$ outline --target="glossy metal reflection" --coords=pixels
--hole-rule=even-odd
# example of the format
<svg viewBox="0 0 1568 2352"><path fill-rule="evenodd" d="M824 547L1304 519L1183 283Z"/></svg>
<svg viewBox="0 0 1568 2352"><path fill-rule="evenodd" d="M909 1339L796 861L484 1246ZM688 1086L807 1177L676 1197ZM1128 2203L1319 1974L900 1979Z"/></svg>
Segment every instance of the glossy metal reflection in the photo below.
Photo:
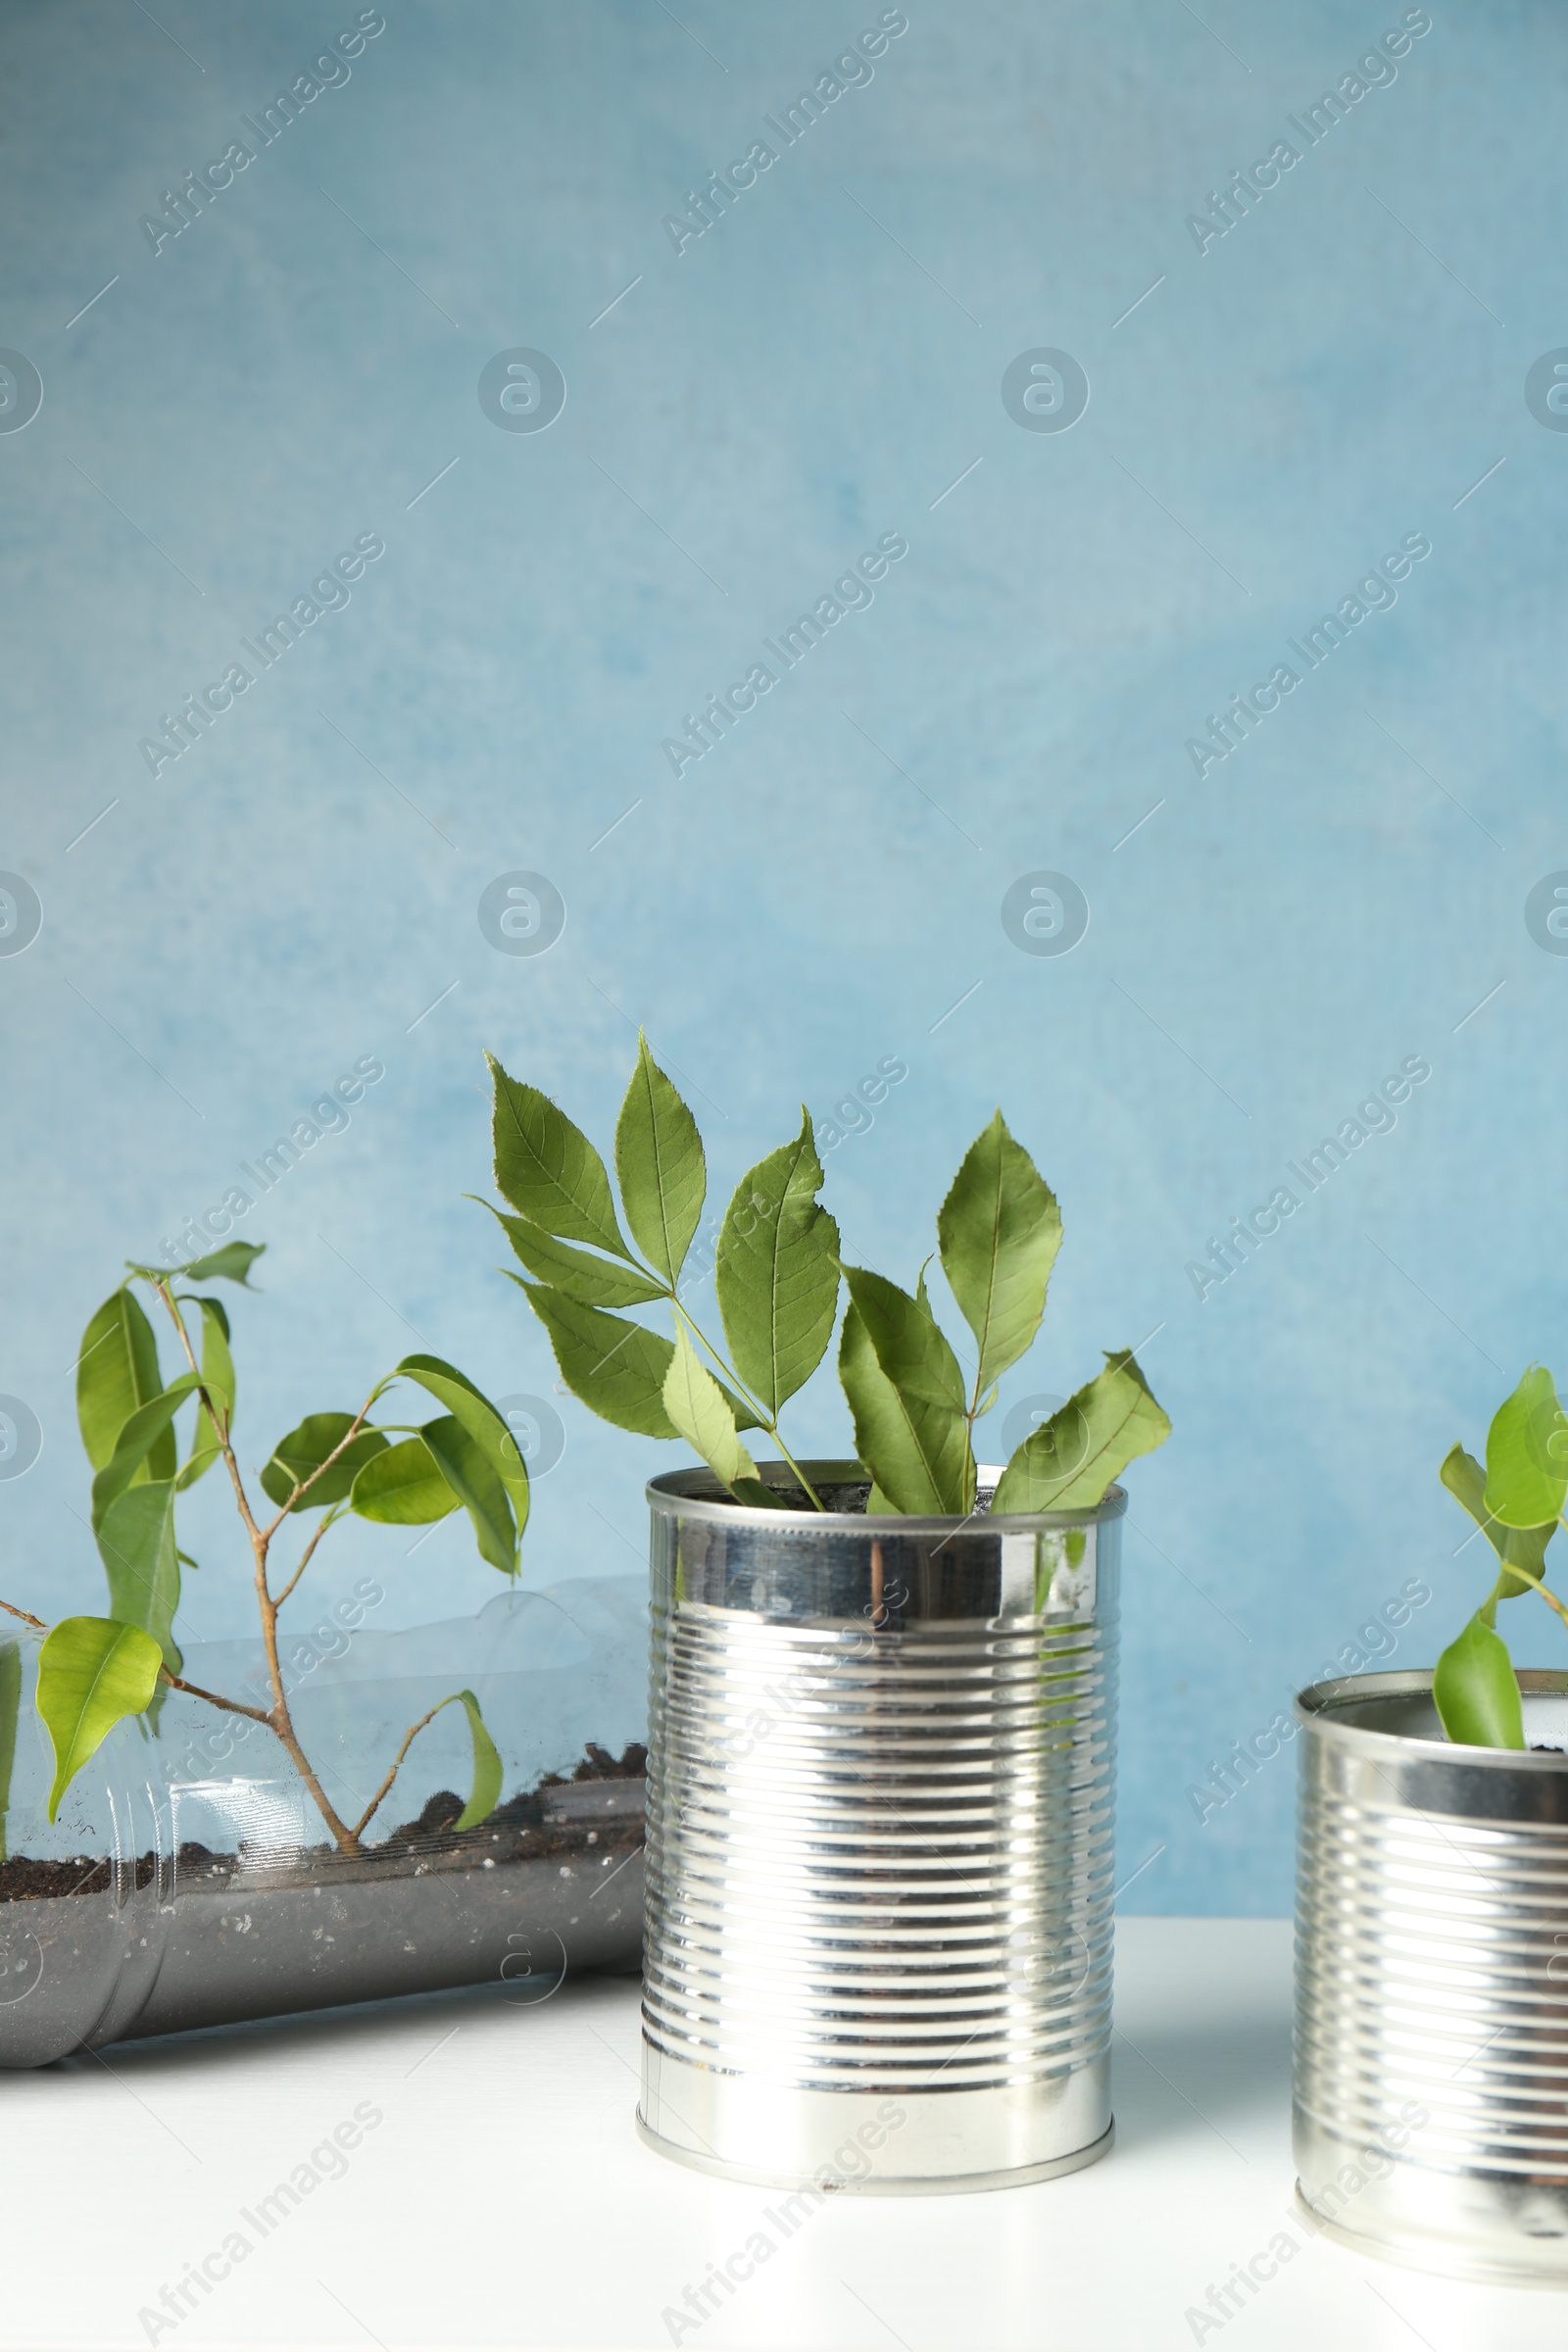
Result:
<svg viewBox="0 0 1568 2352"><path fill-rule="evenodd" d="M1430 1696L1431 1674L1387 1673L1317 1685L1303 1692L1296 1979L1296 2158L1302 2200L1338 2234L1396 2260L1471 2278L1568 2285L1568 1674L1521 1673L1528 1754L1448 1745Z"/></svg>
<svg viewBox="0 0 1568 2352"><path fill-rule="evenodd" d="M697 1471L653 1481L653 1618L643 2126L654 2145L709 2171L790 2184L830 2173L833 2185L875 2191L976 2187L1071 2169L1108 2147L1114 1686L1120 1491L1090 1515L867 1520L854 1463L806 1465L836 1506L828 1515L737 1508Z"/></svg>

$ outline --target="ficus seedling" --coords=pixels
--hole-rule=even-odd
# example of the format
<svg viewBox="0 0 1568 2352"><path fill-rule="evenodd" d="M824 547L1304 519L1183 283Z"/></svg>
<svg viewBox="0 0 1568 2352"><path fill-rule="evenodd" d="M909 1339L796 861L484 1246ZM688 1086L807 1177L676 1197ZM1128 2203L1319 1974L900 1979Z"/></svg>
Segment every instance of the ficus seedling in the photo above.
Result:
<svg viewBox="0 0 1568 2352"><path fill-rule="evenodd" d="M1441 1480L1484 1532L1495 1556L1496 1574L1490 1592L1456 1638L1440 1656L1434 1676L1434 1696L1446 1732L1451 1741L1520 1750L1527 1746L1519 1687L1506 1642L1496 1628L1497 1604L1535 1592L1568 1624L1568 1607L1545 1584L1544 1551L1562 1519L1568 1489L1568 1422L1548 1369L1534 1364L1494 1414L1488 1434L1485 1468L1455 1443L1440 1468Z"/></svg>
<svg viewBox="0 0 1568 2352"><path fill-rule="evenodd" d="M933 1313L923 1269L911 1294L870 1270L842 1263L839 1228L818 1198L823 1179L808 1111L798 1133L743 1175L722 1220L712 1268L724 1348L700 1325L688 1304L684 1270L707 1197L707 1156L692 1113L640 1037L637 1063L617 1121L613 1153L620 1208L599 1151L551 1099L493 1059L495 1180L509 1209L493 1209L525 1271L517 1280L550 1337L564 1385L604 1419L644 1436L686 1440L737 1500L762 1508L795 1507L793 1498L761 1481L744 1437L762 1430L793 1472L807 1507L824 1507L781 1432L781 1411L822 1362L837 1324L841 1282L848 1293L837 1362L875 1513L964 1516L976 1503L975 1423L994 1405L999 1379L1022 1358L1038 1334L1062 1227L1055 1198L998 1111L967 1152L936 1220L939 1262L971 1336L969 1376ZM1129 1350L1120 1351L1014 1451L990 1505L997 1512L1090 1509L1131 1459L1163 1442L1170 1428ZM670 1338L636 1318L636 1308L668 1307Z"/></svg>
<svg viewBox="0 0 1568 2352"><path fill-rule="evenodd" d="M502 1415L461 1372L432 1355L409 1355L378 1383L359 1410L311 1413L272 1447L258 1481L274 1513L257 1514L232 1445L236 1388L227 1312L218 1298L175 1287L223 1279L244 1288L262 1246L236 1242L174 1269L136 1265L86 1325L76 1368L78 1420L93 1476L90 1519L108 1583L108 1614L66 1618L53 1626L5 1600L0 1606L44 1636L37 1661L36 1708L53 1744L55 1770L47 1806L52 1821L68 1788L116 1725L131 1715L155 1718L170 1688L266 1726L285 1749L341 1852L354 1855L416 1738L443 1707L463 1705L472 1748L472 1791L454 1827L466 1830L484 1820L501 1797L502 1762L471 1690L452 1692L410 1728L387 1773L353 1823L338 1815L297 1735L279 1660L277 1621L330 1528L346 1515L406 1527L466 1510L481 1558L509 1577L515 1576L529 1487L520 1452ZM186 1681L173 1633L183 1570L197 1566L176 1541L176 1500L219 1460L223 1463L248 1541L271 1702L263 1708ZM383 1396L400 1381L425 1391L444 1410L418 1426L371 1417ZM138 1284L150 1291L172 1321L185 1368L165 1384L153 1326L137 1297ZM292 1521L321 1512L279 1591L272 1584L273 1544ZM0 1671L0 1702L10 1697L9 1728L2 1724L6 1785L21 1677L9 1644ZM175 1423L188 1406L194 1418L182 1460Z"/></svg>

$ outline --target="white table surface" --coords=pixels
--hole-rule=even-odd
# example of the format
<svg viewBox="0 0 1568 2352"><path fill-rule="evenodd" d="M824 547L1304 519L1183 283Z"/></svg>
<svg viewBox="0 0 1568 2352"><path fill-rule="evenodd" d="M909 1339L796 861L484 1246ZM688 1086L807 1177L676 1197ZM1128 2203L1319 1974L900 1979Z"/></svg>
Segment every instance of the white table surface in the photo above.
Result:
<svg viewBox="0 0 1568 2352"><path fill-rule="evenodd" d="M633 2133L639 2021L633 1981L587 1978L539 2002L503 1986L146 2045L0 2080L6 2126L0 2343L38 2352L67 2347L526 2347L531 2352L662 2352L673 2336L662 2314L760 2227L778 2192L711 2180L652 2154ZM1055 2182L962 2197L839 2199L815 2210L721 2309L677 2339L704 2352L1157 2352L1200 2342L1235 2352L1565 2352L1568 2295L1465 2286L1355 2256L1309 2234L1293 2211L1289 2136L1290 1932L1286 1922L1125 1919L1117 1930L1116 2149L1106 2162ZM244 2217L363 2104L382 2115L352 2154L263 2237ZM1283 2228L1302 2248L1246 2309L1200 2338L1185 2315ZM138 2314L238 2229L253 2250L177 2324L149 2334Z"/></svg>

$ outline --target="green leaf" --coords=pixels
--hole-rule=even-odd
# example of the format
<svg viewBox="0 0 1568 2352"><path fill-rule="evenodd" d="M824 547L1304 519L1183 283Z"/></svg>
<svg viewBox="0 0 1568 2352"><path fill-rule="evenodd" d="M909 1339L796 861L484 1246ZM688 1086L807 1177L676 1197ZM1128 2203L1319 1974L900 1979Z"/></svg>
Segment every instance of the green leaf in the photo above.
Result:
<svg viewBox="0 0 1568 2352"><path fill-rule="evenodd" d="M514 1571L518 1555L518 1537L507 1492L484 1450L455 1416L442 1416L423 1425L422 1438L446 1482L469 1514L479 1554L490 1565L509 1575Z"/></svg>
<svg viewBox="0 0 1568 2352"><path fill-rule="evenodd" d="M147 1485L131 1485L108 1505L94 1531L109 1587L111 1616L116 1622L139 1627L159 1643L164 1662L173 1674L181 1671L181 1657L171 1628L180 1600L180 1568L175 1537L173 1481L162 1481Z"/></svg>
<svg viewBox="0 0 1568 2352"><path fill-rule="evenodd" d="M615 1134L615 1163L623 1208L634 1240L652 1266L674 1286L699 1222L706 1194L706 1163L702 1142L692 1113L662 1071L654 1062L640 1029L638 1062L621 1108Z"/></svg>
<svg viewBox="0 0 1568 2352"><path fill-rule="evenodd" d="M386 1448L389 1441L377 1430L363 1428L339 1458L298 1500L290 1501L297 1489L337 1449L353 1427L356 1416L345 1412L325 1412L309 1415L276 1446L261 1473L261 1485L271 1501L292 1510L310 1510L339 1502L348 1496L364 1464Z"/></svg>
<svg viewBox="0 0 1568 2352"><path fill-rule="evenodd" d="M561 1375L570 1391L604 1419L624 1429L655 1438L673 1439L679 1435L663 1403L663 1384L673 1352L672 1343L637 1324L568 1298L540 1285L520 1284L549 1334Z"/></svg>
<svg viewBox="0 0 1568 2352"><path fill-rule="evenodd" d="M13 1641L0 1644L0 1863L7 1858L7 1826L21 1699L22 1668L20 1645Z"/></svg>
<svg viewBox="0 0 1568 2352"><path fill-rule="evenodd" d="M1487 1443L1486 1508L1506 1526L1531 1529L1560 1517L1568 1491L1568 1421L1558 1400L1551 1374L1544 1366L1529 1366L1514 1392L1498 1409L1492 1422Z"/></svg>
<svg viewBox="0 0 1568 2352"><path fill-rule="evenodd" d="M860 1275L845 1270L853 1294L841 1336L838 1373L854 1419L858 1456L873 1477L876 1505L884 1511L942 1516L963 1515L973 1504L974 1472L963 1412L948 1398L917 1396L896 1385L885 1370L855 1296ZM917 1302L905 1298L905 1306L917 1313Z"/></svg>
<svg viewBox="0 0 1568 2352"><path fill-rule="evenodd" d="M1023 1355L1034 1340L1042 1319L1050 1274L1062 1237L1057 1202L1027 1152L1010 1135L999 1110L968 1150L939 1213L938 1232L943 1271L978 1346L977 1396Z"/></svg>
<svg viewBox="0 0 1568 2352"><path fill-rule="evenodd" d="M225 1417L231 1417L236 1399L236 1380L230 1348L230 1329L226 1311L217 1298L197 1298L194 1301L200 1309L203 1320L202 1384Z"/></svg>
<svg viewBox="0 0 1568 2352"><path fill-rule="evenodd" d="M98 1308L85 1328L77 1360L76 1401L83 1444L94 1472L104 1467L114 1453L122 1429L134 1411L158 1396L163 1386L154 1334L140 1303L127 1288L121 1288ZM172 1432L159 1442L140 1477L172 1478L177 1458Z"/></svg>
<svg viewBox="0 0 1568 2352"><path fill-rule="evenodd" d="M1517 1750L1526 1748L1519 1688L1505 1642L1478 1612L1440 1657L1434 1673L1433 1693L1447 1739L1457 1743Z"/></svg>
<svg viewBox="0 0 1568 2352"><path fill-rule="evenodd" d="M90 1511L92 1527L97 1531L109 1506L125 1492L188 1396L197 1389L197 1375L186 1372L149 1402L137 1408L124 1423L114 1453L93 1480Z"/></svg>
<svg viewBox="0 0 1568 2352"><path fill-rule="evenodd" d="M398 1525L415 1525L437 1522L458 1508L461 1500L421 1437L411 1437L378 1452L366 1461L354 1479L350 1500L355 1514L373 1522Z"/></svg>
<svg viewBox="0 0 1568 2352"><path fill-rule="evenodd" d="M471 1690L464 1690L441 1704L462 1703L466 1715L472 1749L473 1771L472 1792L461 1815L452 1826L455 1831L464 1831L479 1825L492 1812L500 1797L503 1778L503 1768L501 1756L483 1722L479 1702Z"/></svg>
<svg viewBox="0 0 1568 2352"><path fill-rule="evenodd" d="M839 1233L835 1221L814 1198L823 1180L808 1113L804 1112L799 1136L763 1158L741 1180L725 1213L715 1254L715 1289L735 1370L775 1418L782 1405L814 1372L829 1344L837 1308Z"/></svg>
<svg viewBox="0 0 1568 2352"><path fill-rule="evenodd" d="M504 1491L514 1520L510 1558L504 1565L508 1574L516 1572L518 1546L529 1511L529 1486L525 1463L512 1431L500 1412L465 1375L441 1359L418 1352L400 1361L392 1376L413 1380L445 1406L471 1439Z"/></svg>
<svg viewBox="0 0 1568 2352"><path fill-rule="evenodd" d="M214 1279L226 1279L248 1289L248 1273L252 1264L265 1251L266 1246L231 1241L215 1251L173 1267L131 1264L131 1272L152 1281L168 1284L180 1279L198 1282Z"/></svg>
<svg viewBox="0 0 1568 2352"><path fill-rule="evenodd" d="M673 1352L672 1343L639 1324L574 1301L541 1286L522 1283L521 1287L549 1334L562 1378L576 1396L607 1421L638 1434L669 1440L680 1436L663 1403L663 1385ZM762 1426L758 1416L725 1387L723 1391L740 1430Z"/></svg>
<svg viewBox="0 0 1568 2352"><path fill-rule="evenodd" d="M1544 1581L1544 1551L1556 1530L1557 1521L1529 1529L1506 1528L1487 1511L1484 1497L1485 1474L1480 1464L1456 1443L1441 1465L1440 1476L1444 1484L1486 1534L1504 1570L1497 1597L1514 1598Z"/></svg>
<svg viewBox="0 0 1568 2352"><path fill-rule="evenodd" d="M597 1246L629 1262L634 1262L618 1228L607 1171L595 1148L576 1126L539 1090L512 1079L493 1055L487 1057L494 1081L494 1142L496 1182L505 1199L530 1222L556 1237Z"/></svg>
<svg viewBox="0 0 1568 2352"><path fill-rule="evenodd" d="M740 1441L725 1392L700 1362L684 1324L677 1324L675 1344L663 1386L663 1402L671 1422L726 1488L733 1489L738 1479L757 1480L757 1466Z"/></svg>
<svg viewBox="0 0 1568 2352"><path fill-rule="evenodd" d="M146 1711L157 1690L161 1654L157 1642L135 1625L82 1616L62 1620L43 1641L38 1661L36 1707L52 1742L56 1768L48 1804L48 1819L55 1820L62 1796L74 1775L87 1763L116 1723Z"/></svg>
<svg viewBox="0 0 1568 2352"><path fill-rule="evenodd" d="M229 1327L225 1311L217 1299L197 1298L203 1321L201 1385L220 1414L224 1435L231 1431L236 1393L235 1374L229 1347ZM203 1476L221 1453L219 1431L204 1404L199 1406L189 1453L176 1482L182 1492Z"/></svg>
<svg viewBox="0 0 1568 2352"><path fill-rule="evenodd" d="M731 1491L739 1501L755 1507L778 1509L779 1499L773 1489L758 1477L744 1475L731 1482Z"/></svg>
<svg viewBox="0 0 1568 2352"><path fill-rule="evenodd" d="M966 1407L963 1374L954 1351L929 1309L922 1281L920 1295L913 1298L883 1277L863 1269L844 1267L845 1279L884 1373L905 1396L955 1408L962 1417Z"/></svg>
<svg viewBox="0 0 1568 2352"><path fill-rule="evenodd" d="M580 1302L608 1308L619 1308L656 1301L666 1295L662 1288L622 1263L591 1255L557 1240L524 1219L492 1210L506 1231L517 1257L534 1279Z"/></svg>
<svg viewBox="0 0 1568 2352"><path fill-rule="evenodd" d="M1089 1509L1097 1505L1130 1460L1158 1446L1170 1433L1169 1420L1149 1390L1130 1350L1106 1355L1105 1367L1023 1442L1008 1462L992 1499L993 1513Z"/></svg>

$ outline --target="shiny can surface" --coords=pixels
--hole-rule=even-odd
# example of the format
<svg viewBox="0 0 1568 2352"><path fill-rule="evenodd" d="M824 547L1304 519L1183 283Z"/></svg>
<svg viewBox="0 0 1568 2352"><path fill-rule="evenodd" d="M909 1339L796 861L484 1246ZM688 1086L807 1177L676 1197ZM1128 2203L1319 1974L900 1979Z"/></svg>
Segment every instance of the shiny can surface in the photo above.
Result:
<svg viewBox="0 0 1568 2352"><path fill-rule="evenodd" d="M1568 1674L1521 1672L1528 1753L1448 1744L1431 1696L1431 1673L1387 1673L1319 1684L1302 1692L1296 1977L1295 2152L1300 2198L1337 2236L1391 2259L1477 2279L1568 2285Z"/></svg>
<svg viewBox="0 0 1568 2352"><path fill-rule="evenodd" d="M987 2187L1074 2169L1108 2149L1114 1709L1121 1490L1090 1513L951 1519L866 1518L864 1476L852 1461L805 1464L829 1513L751 1510L728 1502L706 1470L652 1481L652 1637L642 2131L664 2153L732 2178L880 2192Z"/></svg>

